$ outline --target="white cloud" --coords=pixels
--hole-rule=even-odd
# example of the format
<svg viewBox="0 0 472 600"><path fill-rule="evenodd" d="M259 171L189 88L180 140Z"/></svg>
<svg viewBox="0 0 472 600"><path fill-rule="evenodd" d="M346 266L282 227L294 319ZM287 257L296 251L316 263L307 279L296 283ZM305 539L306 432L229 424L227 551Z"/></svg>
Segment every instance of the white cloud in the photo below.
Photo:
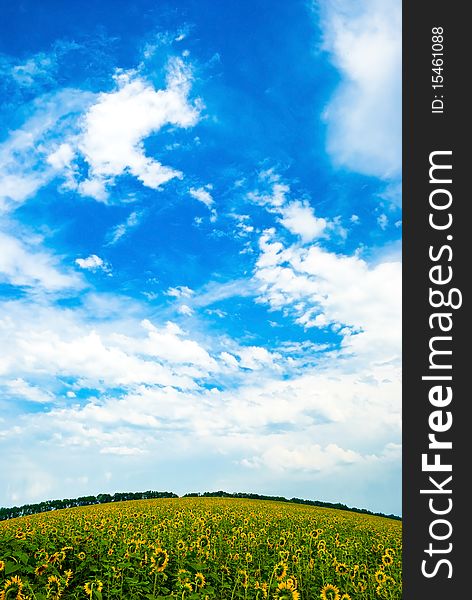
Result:
<svg viewBox="0 0 472 600"><path fill-rule="evenodd" d="M202 367L209 370L217 370L217 365L215 361L202 346L195 341L188 339L184 339L185 332L176 324L172 322L168 322L164 328L157 328L149 320L144 320L141 325L148 331L148 339L144 342L143 351L152 356L159 357L159 356L172 363L181 364L187 363Z"/></svg>
<svg viewBox="0 0 472 600"><path fill-rule="evenodd" d="M194 291L186 286L179 286L175 287L172 287L168 289L165 293L169 296L177 298L188 298L194 295Z"/></svg>
<svg viewBox="0 0 472 600"><path fill-rule="evenodd" d="M313 444L301 445L290 448L283 445L279 445L275 444L260 455L252 459L246 459L243 464L249 467L263 467L280 472L284 472L288 470L313 472L314 471L324 471L333 469L341 464L351 465L362 460L362 456L358 453L351 450L346 450L335 444L329 444L323 448L318 444Z"/></svg>
<svg viewBox="0 0 472 600"><path fill-rule="evenodd" d="M212 185L208 183L205 187L195 188L189 188L189 194L194 198L205 205L211 213L210 222L215 222L217 218L217 213L214 207L214 200L212 196L209 191L212 189Z"/></svg>
<svg viewBox="0 0 472 600"><path fill-rule="evenodd" d="M335 163L367 175L372 175L385 179L399 177L401 166L401 5L397 0L365 0L355 3L344 0L333 2L325 0L322 4L322 21L325 48L330 52L333 62L340 72L343 79L324 113L328 126L328 150Z"/></svg>
<svg viewBox="0 0 472 600"><path fill-rule="evenodd" d="M343 333L345 350L375 359L399 359L401 347L401 264L397 261L380 262L375 265L369 265L357 256L346 256L329 252L316 245L303 249L295 246L285 248L280 242L271 240L272 231L262 235L260 242L261 254L256 265L255 278L259 283L260 300L268 303L272 308L284 311L305 327L332 327Z"/></svg>
<svg viewBox="0 0 472 600"><path fill-rule="evenodd" d="M100 451L101 454L112 454L122 456L133 456L145 454L145 450L136 447L120 446L104 446Z"/></svg>
<svg viewBox="0 0 472 600"><path fill-rule="evenodd" d="M270 170L259 173L258 180L267 189L263 191L257 190L246 194L249 200L265 207L268 212L280 216L276 220L292 234L300 237L302 243L307 243L321 237L328 237L329 233L335 232L339 236L344 239L348 232L342 227L340 216L336 217L331 220L315 216L315 210L307 200L289 200L290 185L282 182L280 176L272 168ZM244 222L241 218L240 229L244 230ZM235 214L235 218L241 217ZM251 226L250 231L254 231Z"/></svg>
<svg viewBox="0 0 472 600"><path fill-rule="evenodd" d="M194 312L192 308L185 304L183 304L178 307L178 312L183 315L187 316L191 316Z"/></svg>
<svg viewBox="0 0 472 600"><path fill-rule="evenodd" d="M65 89L52 94L43 96L34 111L21 128L14 131L0 146L0 178L2 182L0 193L0 209L6 211L14 209L16 205L30 198L43 186L57 176L61 168L65 170L66 178L70 176L69 169L73 151L68 143L57 144L57 140L63 137L74 137L77 115L89 105L95 96L91 93L73 89Z"/></svg>
<svg viewBox="0 0 472 600"><path fill-rule="evenodd" d="M388 216L382 213L377 219L377 223L378 223L382 230L384 230L387 228L389 221Z"/></svg>
<svg viewBox="0 0 472 600"><path fill-rule="evenodd" d="M50 403L54 398L53 394L38 387L31 385L22 378L17 378L17 379L6 381L5 386L10 394L18 398L27 400L31 402L44 403Z"/></svg>
<svg viewBox="0 0 472 600"><path fill-rule="evenodd" d="M88 111L83 120L83 133L78 145L81 152L90 166L90 178L80 184L79 190L82 194L91 196L99 200L106 200L108 193L108 189L114 182L116 177L128 173L140 180L144 185L153 189L159 189L163 184L176 177L181 178L183 173L170 167L165 166L155 159L146 155L144 150L143 139L160 130L164 125L169 124L185 128L193 126L198 120L198 107L187 102L190 89L190 74L180 59L175 59L169 63L166 89L156 90L150 83L130 72L121 74L117 79L119 89L113 92L100 94L97 101Z"/></svg>
<svg viewBox="0 0 472 600"><path fill-rule="evenodd" d="M56 68L55 57L46 55L45 53L38 53L30 58L23 64L14 65L11 70L11 77L22 87L29 87L36 83L39 80L47 80L51 78L51 72Z"/></svg>
<svg viewBox="0 0 472 600"><path fill-rule="evenodd" d="M78 258L74 261L81 269L94 271L101 270L108 271L109 269L104 260L97 255L93 254L85 258Z"/></svg>
<svg viewBox="0 0 472 600"><path fill-rule="evenodd" d="M269 188L269 191L259 192L261 191L251 192L248 195L248 199L263 206L278 208L285 204L287 195L290 191L290 187L286 184L282 182L280 176L272 169L270 169L259 173L259 179L263 184Z"/></svg>
<svg viewBox="0 0 472 600"><path fill-rule="evenodd" d="M132 211L124 223L121 223L114 227L107 236L108 240L107 245L113 245L117 243L122 238L131 230L137 227L141 222L143 214L136 211Z"/></svg>
<svg viewBox="0 0 472 600"><path fill-rule="evenodd" d="M190 188L189 193L192 197L203 203L207 208L211 209L214 203L214 200L207 188L199 187L201 188Z"/></svg>
<svg viewBox="0 0 472 600"><path fill-rule="evenodd" d="M280 354L271 354L265 347L251 346L241 348L238 353L240 360L240 366L247 369L256 370L276 366L274 360L280 358Z"/></svg>
<svg viewBox="0 0 472 600"><path fill-rule="evenodd" d="M298 201L294 201L283 207L280 212L282 216L280 223L293 234L300 236L303 242L310 242L324 234L327 224L326 219L315 217L313 208L306 203Z"/></svg>
<svg viewBox="0 0 472 600"><path fill-rule="evenodd" d="M173 386L183 389L197 388L195 378L208 377L209 373L218 369L217 361L197 342L189 338L177 325L170 323L161 328L156 328L147 320L141 326L136 318L130 316L136 309L130 301L125 299L105 302L105 308L92 300L79 309L66 310L36 302L30 297L27 302L19 301L4 302L1 307L0 332L0 373L8 380L21 379L33 385L40 380L43 390L55 390L58 382L65 376L78 381L80 386L104 389L120 386L127 387L139 384Z"/></svg>
<svg viewBox="0 0 472 600"><path fill-rule="evenodd" d="M43 289L47 291L56 291L71 288L79 288L83 285L81 279L76 275L60 268L59 261L55 256L44 251L37 251L35 247L4 233L0 232L0 279L16 286L25 286Z"/></svg>
<svg viewBox="0 0 472 600"><path fill-rule="evenodd" d="M71 145L67 143L61 143L57 149L47 156L47 161L55 170L60 170L64 169L70 165L75 155L75 153Z"/></svg>
<svg viewBox="0 0 472 600"><path fill-rule="evenodd" d="M225 351L220 354L220 359L229 367L233 369L239 369L239 364L235 356Z"/></svg>
<svg viewBox="0 0 472 600"><path fill-rule="evenodd" d="M84 477L84 455L90 457L88 473L91 494L99 483L94 472L108 472L114 463L108 460L137 461L143 478L128 485L126 478L114 479L115 485L140 489L156 464L148 464L146 456L158 457L163 464L188 464L189 455L200 461L213 455L232 465L230 482L222 487L238 486L238 472L241 468L241 489L257 484L262 493L280 479L281 472L289 489L304 477L326 480L327 490L336 478L347 476L353 471L362 479L378 464L390 472L393 454L383 450L400 441L399 366L383 360L386 354L378 354L375 361L356 362L357 358L332 352L308 362L304 354L313 355L313 346L287 345L275 350L260 346L239 346L234 340L224 339L216 353L208 349L174 323L160 324L136 320L137 307L126 300L95 298L79 309L60 309L16 301L2 304L0 322L0 371L18 387L38 388L47 393L67 377L58 408L2 424L4 441L18 439L17 423L21 424L21 440L42 451L38 459L55 473L66 467L71 478ZM79 401L69 393L72 379L74 390L96 388L100 393ZM21 500L29 495L21 483L12 477L12 487L3 494L16 493ZM163 474L163 484L179 492L175 477ZM334 499L341 502L347 497L340 492ZM296 252L293 247L282 249L282 253ZM218 380L218 388L208 385ZM67 465L60 462L67 455ZM129 467L133 462L119 462Z"/></svg>

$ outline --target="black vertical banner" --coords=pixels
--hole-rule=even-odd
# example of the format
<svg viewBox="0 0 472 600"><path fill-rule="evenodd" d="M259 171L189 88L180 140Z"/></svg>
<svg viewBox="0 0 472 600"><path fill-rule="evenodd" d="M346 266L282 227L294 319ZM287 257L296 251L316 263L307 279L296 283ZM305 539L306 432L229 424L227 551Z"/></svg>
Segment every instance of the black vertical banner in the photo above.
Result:
<svg viewBox="0 0 472 600"><path fill-rule="evenodd" d="M470 324L469 301L465 292L466 272L472 238L469 226L471 195L464 182L472 171L471 153L465 146L471 127L466 107L471 35L464 3L432 0L428 2L403 2L403 189L404 213L403 246L404 255L403 296L403 449L404 600L429 600L470 597L468 558L471 553L465 543L471 528L466 512L471 435L468 431L469 395L466 385L466 358L470 353Z"/></svg>

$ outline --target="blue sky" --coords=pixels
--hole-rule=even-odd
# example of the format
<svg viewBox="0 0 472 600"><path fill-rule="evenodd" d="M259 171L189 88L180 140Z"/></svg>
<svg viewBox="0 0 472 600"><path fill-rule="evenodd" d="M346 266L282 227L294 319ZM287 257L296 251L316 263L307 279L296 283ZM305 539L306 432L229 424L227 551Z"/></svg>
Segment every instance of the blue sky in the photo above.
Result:
<svg viewBox="0 0 472 600"><path fill-rule="evenodd" d="M28 2L3 6L0 46L0 295L0 436L2 477L1 506L109 491L165 489L180 493L221 489L311 498L401 513L401 202L401 51L400 2L390 0L295 2L242 1L212 2Z"/></svg>

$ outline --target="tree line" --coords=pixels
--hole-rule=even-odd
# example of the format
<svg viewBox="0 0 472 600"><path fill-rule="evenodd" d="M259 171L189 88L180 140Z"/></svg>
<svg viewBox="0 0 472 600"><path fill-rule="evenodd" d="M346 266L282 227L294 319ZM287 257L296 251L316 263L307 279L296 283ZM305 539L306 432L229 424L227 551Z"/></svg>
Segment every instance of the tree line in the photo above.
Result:
<svg viewBox="0 0 472 600"><path fill-rule="evenodd" d="M162 498L180 498L177 494L170 492L161 492L149 490L144 492L122 492L113 494L103 493L96 495L84 496L73 499L49 500L34 504L26 504L18 507L0 508L0 520L15 518L53 510L123 501ZM398 520L402 518L396 515L380 513L354 507L349 507L344 504L302 499L294 497L290 499L280 496L270 496L251 493L229 493L221 490L214 492L199 492L187 493L182 497L212 497L266 500L336 509L388 518Z"/></svg>
<svg viewBox="0 0 472 600"><path fill-rule="evenodd" d="M326 508L330 508L365 514L398 520L401 520L401 517L397 515L380 513L354 507L350 507L341 503L333 503L314 500L301 499L294 497L290 499L279 496L270 496L251 493L230 493L222 491L218 491L216 492L192 493L185 494L183 497L217 497L240 498L263 500L309 505Z"/></svg>
<svg viewBox="0 0 472 600"><path fill-rule="evenodd" d="M150 490L145 492L124 492L112 494L102 493L95 496L83 496L73 499L49 500L34 504L26 504L18 507L0 508L0 520L9 519L54 510L114 502L118 502L130 500L135 500L161 498L178 498L178 496L172 492L159 492Z"/></svg>

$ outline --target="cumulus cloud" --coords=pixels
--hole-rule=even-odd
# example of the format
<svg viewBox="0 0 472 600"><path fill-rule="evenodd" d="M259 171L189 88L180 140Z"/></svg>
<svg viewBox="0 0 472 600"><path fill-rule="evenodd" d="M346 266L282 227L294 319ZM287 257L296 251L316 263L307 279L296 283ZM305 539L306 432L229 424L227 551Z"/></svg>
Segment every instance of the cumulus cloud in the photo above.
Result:
<svg viewBox="0 0 472 600"><path fill-rule="evenodd" d="M280 210L281 216L280 223L293 234L299 235L304 243L312 241L316 238L320 237L326 229L327 223L326 219L315 217L313 209L307 202L303 203L299 201L295 201L288 204Z"/></svg>
<svg viewBox="0 0 472 600"><path fill-rule="evenodd" d="M168 289L165 293L169 296L176 298L188 298L194 295L194 291L186 286L175 286L177 287L172 287Z"/></svg>
<svg viewBox="0 0 472 600"><path fill-rule="evenodd" d="M356 255L348 256L329 252L317 245L301 248L294 246L285 247L282 243L273 239L274 230L265 233L260 240L261 253L256 265L255 278L259 283L260 301L267 302L271 307L292 315L295 320L306 328L316 327L321 328L330 327L342 335L345 348L358 354L399 360L401 346L401 334L399 324L401 320L401 263L393 260L370 265Z"/></svg>
<svg viewBox="0 0 472 600"><path fill-rule="evenodd" d="M140 180L144 186L154 189L158 189L169 180L182 177L182 173L170 167L162 165L159 161L145 154L143 140L158 131L167 124L185 128L195 125L198 119L199 109L188 101L191 77L187 69L180 59L174 59L169 65L166 89L156 90L152 84L130 72L121 74L117 78L118 90L100 94L95 104L90 107L83 120L83 132L78 145L80 151L90 167L90 175L88 179L80 183L78 188L80 193L91 196L98 200L106 200L109 188L118 176L128 173Z"/></svg>
<svg viewBox="0 0 472 600"><path fill-rule="evenodd" d="M197 342L188 338L176 324L170 323L159 329L146 320L140 326L133 320L133 335L124 333L130 326L116 316L114 322L115 331L110 331L105 317L92 325L84 312L65 312L53 307L36 307L33 321L24 305L20 301L2 306L4 317L0 322L0 328L5 342L0 363L0 373L11 379L21 379L30 382L46 374L51 385L59 379L66 377L82 382L82 386L109 388L142 384L170 386L186 389L198 387L195 378L208 376L210 372L219 369L215 359Z"/></svg>
<svg viewBox="0 0 472 600"><path fill-rule="evenodd" d="M248 346L241 349L238 353L240 360L240 366L252 370L256 370L275 366L275 361L281 356L277 353L273 354L263 347L253 346Z"/></svg>
<svg viewBox="0 0 472 600"><path fill-rule="evenodd" d="M71 163L75 155L75 153L72 147L69 143L62 143L52 152L47 156L46 162L50 164L53 168L60 171L68 167Z"/></svg>
<svg viewBox="0 0 472 600"><path fill-rule="evenodd" d="M286 344L274 349L253 345L241 346L226 337L215 351L204 346L175 323L137 322L134 308L125 298L105 301L99 297L79 310L64 310L57 307L35 306L34 311L20 300L2 304L0 323L1 332L0 371L18 394L33 396L40 389L44 395L36 401L45 401L62 380L68 384L56 392L63 400L46 413L27 415L3 426L5 439L14 439L16 423L21 422L23 440L30 440L56 455L58 448L67 448L69 474L82 477L85 452L102 471L109 469L107 459L144 461L146 456L158 456L165 462L188 461L190 448L192 457L219 456L235 465L231 480L241 468L241 481L249 485L253 473L260 486L269 486L283 474L287 481L325 476L327 471L345 477L354 467L358 476L371 471L373 463L391 469L391 454L383 451L390 444L400 442L399 366L384 360L385 355L378 355L377 361L357 363L353 357L335 355L316 358L317 368L306 368L314 349L309 345ZM100 391L77 400L79 389ZM22 489L21 499L28 495L18 482L8 497ZM177 484L174 479L165 479L173 490ZM98 484L90 471L91 486ZM294 248L280 248L281 255ZM72 457L77 456L77 465L71 464ZM54 469L50 453L48 464ZM133 487L145 485L137 480Z"/></svg>
<svg viewBox="0 0 472 600"><path fill-rule="evenodd" d="M344 0L324 0L321 5L322 23L325 49L330 53L334 65L339 69L342 79L325 112L325 117L328 127L327 148L335 163L361 173L376 176L386 180L399 177L401 165L401 4L394 0L363 0L355 3Z"/></svg>
<svg viewBox="0 0 472 600"><path fill-rule="evenodd" d="M3 180L0 195L0 209L8 210L31 197L42 187L55 179L61 182L60 191L75 191L100 201L107 201L116 178L126 174L137 178L146 187L158 189L171 179L183 177L181 171L162 164L155 158L146 154L143 141L167 125L185 129L196 124L202 105L200 101L191 102L189 98L192 77L189 69L179 57L168 61L166 87L158 89L136 70L118 71L115 90L98 94L74 89L64 89L42 96L40 101L30 107L30 116L21 128L13 131L0 146L0 176ZM34 60L17 67L18 83L36 74L41 61ZM82 165L84 160L88 168L85 180Z"/></svg>
<svg viewBox="0 0 472 600"><path fill-rule="evenodd" d="M343 237L347 234L340 224L340 218L336 217L331 220L316 216L314 209L307 200L291 200L289 196L291 191L290 186L282 181L280 175L272 169L260 172L258 178L263 190L253 191L247 194L249 200L265 207L267 211L278 216L277 221L288 231L301 239L302 243L307 243L321 237L327 237L331 232L336 232Z"/></svg>
<svg viewBox="0 0 472 600"><path fill-rule="evenodd" d="M101 270L108 271L109 268L102 258L94 254L93 254L85 258L78 258L74 261L81 269L93 271Z"/></svg>

